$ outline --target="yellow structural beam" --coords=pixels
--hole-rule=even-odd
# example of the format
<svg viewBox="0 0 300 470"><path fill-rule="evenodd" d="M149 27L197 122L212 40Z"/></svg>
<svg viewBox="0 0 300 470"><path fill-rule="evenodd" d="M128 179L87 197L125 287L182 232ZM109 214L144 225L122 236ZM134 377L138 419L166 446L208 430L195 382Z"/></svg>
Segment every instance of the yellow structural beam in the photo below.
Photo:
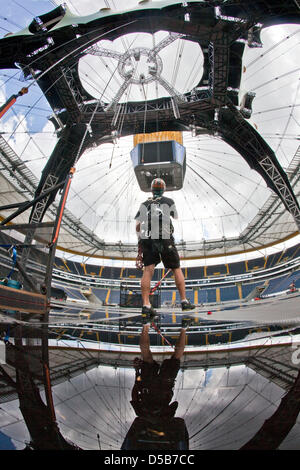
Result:
<svg viewBox="0 0 300 470"><path fill-rule="evenodd" d="M239 299L240 299L244 298L242 296L242 287L239 283L238 285L237 288L238 286L238 291Z"/></svg>
<svg viewBox="0 0 300 470"><path fill-rule="evenodd" d="M111 291L111 289L108 289L108 291L106 295L105 301L106 305L108 303Z"/></svg>
<svg viewBox="0 0 300 470"><path fill-rule="evenodd" d="M182 145L183 143L183 139L182 132L178 131L166 131L162 132L158 132L142 134L138 134L134 135L133 139L133 143L134 147L140 143L154 142L158 142L174 140L175 141Z"/></svg>

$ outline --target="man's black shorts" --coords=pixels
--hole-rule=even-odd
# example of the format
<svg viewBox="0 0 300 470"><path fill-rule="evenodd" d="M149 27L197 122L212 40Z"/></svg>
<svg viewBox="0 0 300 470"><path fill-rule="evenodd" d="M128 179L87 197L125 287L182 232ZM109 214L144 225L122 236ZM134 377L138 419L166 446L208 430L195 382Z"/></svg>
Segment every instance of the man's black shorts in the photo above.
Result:
<svg viewBox="0 0 300 470"><path fill-rule="evenodd" d="M141 374L143 385L148 386L155 385L157 377L158 378L167 385L167 382L172 389L178 372L180 368L180 360L175 358L170 358L163 361L160 366L155 360L151 364L143 361L141 367Z"/></svg>
<svg viewBox="0 0 300 470"><path fill-rule="evenodd" d="M170 269L175 269L180 267L180 260L178 252L173 239L165 240L158 240L144 239L140 241L143 255L143 262L144 266L155 265L159 264L162 260L165 268Z"/></svg>

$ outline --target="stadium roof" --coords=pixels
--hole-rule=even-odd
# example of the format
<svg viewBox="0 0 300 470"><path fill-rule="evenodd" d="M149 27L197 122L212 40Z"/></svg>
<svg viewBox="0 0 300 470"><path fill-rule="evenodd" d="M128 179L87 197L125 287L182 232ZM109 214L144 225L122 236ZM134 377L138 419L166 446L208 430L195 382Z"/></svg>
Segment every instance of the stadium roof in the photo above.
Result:
<svg viewBox="0 0 300 470"><path fill-rule="evenodd" d="M81 51L76 72L68 76L72 64L68 63L62 70L73 93L74 103L64 108L61 101L68 95L64 89L59 96L52 77L52 93L46 78L35 81L36 69L29 72L23 63L10 64L11 56L4 53L1 63L0 104L22 87L32 84L27 95L19 99L0 122L1 140L1 205L32 197L51 167L49 163L71 115L76 118L76 106L90 118L77 136L85 148L84 138L90 141L77 162L58 245L66 256L75 254L113 258L135 258L136 242L134 217L140 204L148 195L142 192L135 177L130 156L134 134L164 129L181 130L187 154L187 166L183 189L167 194L175 200L180 218L175 223L175 236L182 256L188 259L223 255L257 249L291 238L298 233L299 227L279 196L251 163L251 145L247 142L248 160L238 152L238 147L230 144L231 132L226 114L227 104L199 109L210 125L199 126L199 113L196 126L189 120L195 110L192 100L193 93L207 92L209 47L205 47L206 35L212 19L227 23L229 31L236 30L244 15L253 15L244 2L213 2L220 7L212 7L209 2L146 2L126 1L126 12L115 2L78 1L72 0L61 11L61 19L46 31L50 48L55 47L56 41L71 42L70 28L82 29L93 21L107 21L110 26L115 20L115 29L126 22L123 33L110 30L108 39L94 40ZM295 195L299 199L299 69L296 64L299 53L299 12L293 1L276 11L277 2L270 18L262 11L267 2L254 2L261 11L251 29L255 38L236 33L230 51L226 93L235 109L242 112L250 132L258 134L272 151L286 175ZM49 51L39 43L42 34L37 32L38 21L32 19L38 16L46 23L50 17L43 17L57 2L38 1L24 7L17 3L6 6L0 23L3 37L10 31L17 34L7 35L5 44L15 44L22 37L35 43L35 50L31 49L30 64ZM203 29L201 39L194 33L178 32L170 19L161 22L161 30L155 23L158 8L160 20L180 7L184 10L187 31L197 17ZM149 71L149 52L155 50L160 70L155 79L142 82L139 77ZM136 82L127 82L123 75L129 67L126 60L133 61L133 50L140 52L142 59L134 61ZM241 106L245 94L253 100L248 109ZM27 222L29 213L25 213L14 222ZM213 127L220 112L222 125ZM182 96L188 96L189 104L179 102ZM223 3L228 9L226 19L222 10ZM62 152L71 153L71 142ZM100 127L113 130L104 135ZM98 113L100 107L107 108L106 113ZM10 212L1 210L1 216L6 217ZM137 21L141 18L148 20L140 25ZM202 8L200 21L197 7ZM52 219L51 210L46 217ZM214 71L218 65L215 58ZM221 132L226 123L226 132Z"/></svg>

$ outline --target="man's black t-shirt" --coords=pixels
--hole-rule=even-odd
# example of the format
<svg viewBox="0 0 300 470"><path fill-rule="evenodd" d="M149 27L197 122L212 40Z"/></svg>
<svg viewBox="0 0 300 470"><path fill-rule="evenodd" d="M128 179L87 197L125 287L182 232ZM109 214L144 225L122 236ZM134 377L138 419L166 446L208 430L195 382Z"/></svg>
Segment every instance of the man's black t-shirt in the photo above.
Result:
<svg viewBox="0 0 300 470"><path fill-rule="evenodd" d="M136 378L134 386L132 390L132 397L131 404L135 411L137 416L144 417L151 416L159 416L162 418L171 418L175 415L178 405L177 400L172 403L173 391L176 377L180 368L180 359L172 358L170 359L165 359L160 366L156 361L149 363L142 361L136 369Z"/></svg>
<svg viewBox="0 0 300 470"><path fill-rule="evenodd" d="M135 219L139 221L141 225L140 230L140 235L141 239L171 239L174 230L171 218L177 219L178 216L174 201L170 198L163 196L150 198L141 204L139 209L135 217Z"/></svg>

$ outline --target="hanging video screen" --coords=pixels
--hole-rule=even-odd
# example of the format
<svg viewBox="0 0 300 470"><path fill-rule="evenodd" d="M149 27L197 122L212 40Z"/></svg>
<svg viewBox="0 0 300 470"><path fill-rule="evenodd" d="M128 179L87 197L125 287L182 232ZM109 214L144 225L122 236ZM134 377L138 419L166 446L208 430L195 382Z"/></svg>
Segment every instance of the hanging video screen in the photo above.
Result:
<svg viewBox="0 0 300 470"><path fill-rule="evenodd" d="M174 157L172 141L166 141L164 142L152 142L143 144L139 144L139 161L144 163L165 162L170 162L174 161Z"/></svg>

